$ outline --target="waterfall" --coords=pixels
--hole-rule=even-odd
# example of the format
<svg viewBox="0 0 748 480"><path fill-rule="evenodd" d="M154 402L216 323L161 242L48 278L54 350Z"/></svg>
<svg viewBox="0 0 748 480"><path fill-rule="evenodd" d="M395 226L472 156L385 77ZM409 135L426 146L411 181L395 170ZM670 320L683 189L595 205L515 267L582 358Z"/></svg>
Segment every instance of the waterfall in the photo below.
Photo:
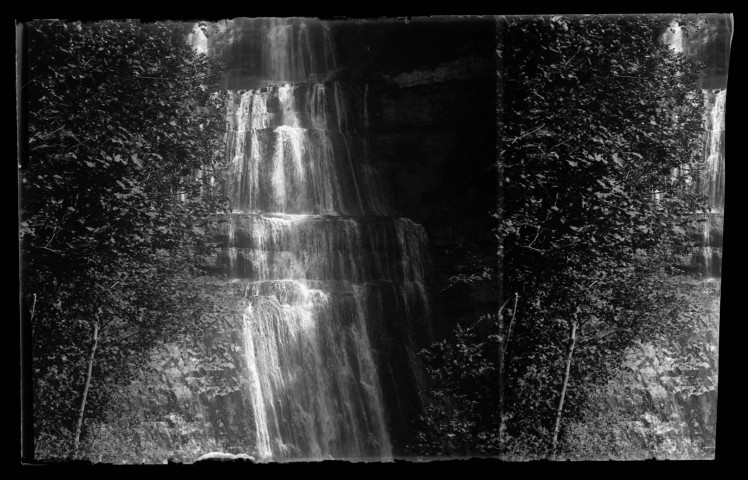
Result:
<svg viewBox="0 0 748 480"><path fill-rule="evenodd" d="M230 92L228 104L227 160L231 174L226 191L233 211L218 236L224 247L214 262L233 281L243 282L244 297L240 301L249 398L252 405L257 454L263 459L322 459L327 458L392 459L392 405L405 394L397 392L396 373L401 380L416 377L412 336L430 337L428 240L422 226L393 214L382 192L376 169L370 165L365 135L368 130L369 86L317 81L320 72L336 67L332 38L328 26L316 30L322 37L314 39L310 25L293 20L265 20L261 63L268 85L252 90ZM404 360L412 371L391 373L392 358L384 358L385 348L405 349ZM383 338L394 338L398 348L385 346Z"/></svg>
<svg viewBox="0 0 748 480"><path fill-rule="evenodd" d="M719 90L703 90L705 136L704 141L704 150L702 155L705 160L705 166L698 178L696 187L698 192L706 196L708 203L708 210L705 214L702 225L699 246L693 257L693 261L697 270L710 277L721 277L722 247L722 232L724 220L724 185L725 179L724 130L726 99L726 89Z"/></svg>
<svg viewBox="0 0 748 480"><path fill-rule="evenodd" d="M244 19L248 21L258 22L262 38L262 61L260 67L268 84L295 82L304 82L324 72L330 71L334 66L334 52L329 29L326 24L320 24L308 19L290 19L274 18L272 19ZM320 38L315 38L316 27L321 27Z"/></svg>
<svg viewBox="0 0 748 480"><path fill-rule="evenodd" d="M722 213L724 209L724 182L725 178L724 167L724 157L723 142L726 100L726 89L720 90L704 90L703 92L706 109L705 119L706 131L705 149L706 167L702 192L707 195L711 213Z"/></svg>
<svg viewBox="0 0 748 480"><path fill-rule="evenodd" d="M692 255L692 266L698 272L713 279L721 276L722 248L722 237L724 218L725 159L724 146L726 95L726 87L715 89L705 88L701 91L704 110L703 122L705 130L702 157L704 161L704 167L697 177L693 187L697 193L707 196L708 211L704 212L699 242ZM663 32L660 40L674 52L701 60L705 59L698 49L715 33L702 21L700 29L704 34L691 32L690 36L685 34L677 21L673 20ZM715 75L715 71L702 73L701 85L719 83L719 75Z"/></svg>
<svg viewBox="0 0 748 480"><path fill-rule="evenodd" d="M228 156L231 160L232 175L231 188L228 194L236 210L247 212L279 212L304 214L355 215L387 215L388 207L381 193L375 171L366 161L366 139L351 133L360 126L349 119L342 87L338 82L327 83L285 84L268 89L232 92L230 100Z"/></svg>

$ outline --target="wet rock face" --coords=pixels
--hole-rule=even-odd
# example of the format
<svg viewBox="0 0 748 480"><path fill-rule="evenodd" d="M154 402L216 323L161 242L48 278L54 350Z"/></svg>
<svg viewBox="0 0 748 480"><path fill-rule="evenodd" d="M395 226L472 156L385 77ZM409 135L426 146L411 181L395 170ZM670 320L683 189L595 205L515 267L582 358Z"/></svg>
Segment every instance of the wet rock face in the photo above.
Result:
<svg viewBox="0 0 748 480"><path fill-rule="evenodd" d="M488 210L496 206L498 179L491 167L496 161L495 80L490 76L478 76L470 79L404 87L384 86L371 89L379 94L372 103L370 136L368 142L373 164L385 179L397 207L411 218L425 225L430 236L443 236L450 227L469 237L479 237L484 230L467 224L472 221L482 222L485 227Z"/></svg>
<svg viewBox="0 0 748 480"><path fill-rule="evenodd" d="M319 82L336 80L350 82L368 81L387 75L406 83L417 79L434 75L433 71L441 65L456 62L469 62L475 59L491 59L495 49L496 21L493 17L460 19L447 17L409 20L328 20L294 18L286 19L238 18L216 22L201 22L188 39L191 44L207 54L221 60L226 66L223 87L233 90L254 89L272 83L299 82L313 81ZM273 67L273 59L262 52L271 47L280 55L286 55L290 60L290 68ZM473 66L461 65L462 71L442 72L447 75L465 76Z"/></svg>

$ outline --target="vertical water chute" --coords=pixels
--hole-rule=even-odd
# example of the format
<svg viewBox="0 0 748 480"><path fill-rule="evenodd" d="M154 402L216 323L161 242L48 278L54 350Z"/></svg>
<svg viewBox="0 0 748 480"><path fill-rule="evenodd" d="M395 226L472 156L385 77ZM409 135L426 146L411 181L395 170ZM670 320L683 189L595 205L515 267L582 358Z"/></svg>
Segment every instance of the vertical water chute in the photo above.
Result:
<svg viewBox="0 0 748 480"><path fill-rule="evenodd" d="M724 164L724 139L725 125L726 89L719 90L704 90L703 92L706 109L705 121L707 138L705 144L706 169L703 179L703 192L708 196L710 211L714 213L724 213L724 183L725 179Z"/></svg>
<svg viewBox="0 0 748 480"><path fill-rule="evenodd" d="M708 209L703 220L702 225L700 244L693 256L693 262L697 270L708 277L721 277L723 226L724 222L725 156L724 146L725 124L726 89L709 90L705 89L703 93L705 136L703 157L706 163L699 175L696 184L697 191L707 197Z"/></svg>

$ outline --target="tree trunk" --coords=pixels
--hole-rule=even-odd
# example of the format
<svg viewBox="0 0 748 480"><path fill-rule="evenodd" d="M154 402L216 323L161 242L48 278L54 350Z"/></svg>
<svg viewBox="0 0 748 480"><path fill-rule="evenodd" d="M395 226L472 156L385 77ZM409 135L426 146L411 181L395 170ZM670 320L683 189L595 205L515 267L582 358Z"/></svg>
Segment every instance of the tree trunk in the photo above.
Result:
<svg viewBox="0 0 748 480"><path fill-rule="evenodd" d="M97 322L93 323L92 342L87 367L87 371L81 402L75 433L73 449L73 458L77 457L79 448L79 443L85 411L86 402L92 374L92 369L96 348L97 348L99 327Z"/></svg>
<svg viewBox="0 0 748 480"><path fill-rule="evenodd" d="M507 332L506 338L504 342L500 342L500 349L499 356L500 360L499 367L499 376L501 379L504 369L505 355L509 345L511 338L513 327L514 322L516 318L517 312L518 297L518 293L515 293L514 298L515 296L514 308L512 312L512 316ZM501 317L499 317L499 323L501 326Z"/></svg>
<svg viewBox="0 0 748 480"><path fill-rule="evenodd" d="M569 341L567 349L567 356L565 366L565 371L557 410L556 414L552 440L552 455L555 459L558 435L560 428L560 422L562 414L566 391L567 389L573 352L575 346L577 325L575 321L572 321L570 331Z"/></svg>
<svg viewBox="0 0 748 480"><path fill-rule="evenodd" d="M35 307L37 299L37 296L34 292L33 296L33 300L30 317L30 322L33 322L33 320L35 313Z"/></svg>

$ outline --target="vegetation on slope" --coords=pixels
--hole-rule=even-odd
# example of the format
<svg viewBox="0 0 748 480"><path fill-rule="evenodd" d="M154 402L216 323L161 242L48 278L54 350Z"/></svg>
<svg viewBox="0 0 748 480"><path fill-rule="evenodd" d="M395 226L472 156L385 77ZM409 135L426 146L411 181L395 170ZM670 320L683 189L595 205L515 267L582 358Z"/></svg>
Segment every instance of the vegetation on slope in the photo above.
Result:
<svg viewBox="0 0 748 480"><path fill-rule="evenodd" d="M23 317L31 329L35 457L65 457L82 455L90 421L105 418L117 390L129 382L146 361L149 351L157 342L198 326L212 306L201 292L197 263L215 247L206 235L213 214L222 210L224 202L215 187L222 179L223 98L213 87L219 76L217 66L185 45L182 33L168 25L144 25L134 22L79 23L37 20L26 25L27 72L21 95L27 106L28 148L20 166Z"/></svg>

